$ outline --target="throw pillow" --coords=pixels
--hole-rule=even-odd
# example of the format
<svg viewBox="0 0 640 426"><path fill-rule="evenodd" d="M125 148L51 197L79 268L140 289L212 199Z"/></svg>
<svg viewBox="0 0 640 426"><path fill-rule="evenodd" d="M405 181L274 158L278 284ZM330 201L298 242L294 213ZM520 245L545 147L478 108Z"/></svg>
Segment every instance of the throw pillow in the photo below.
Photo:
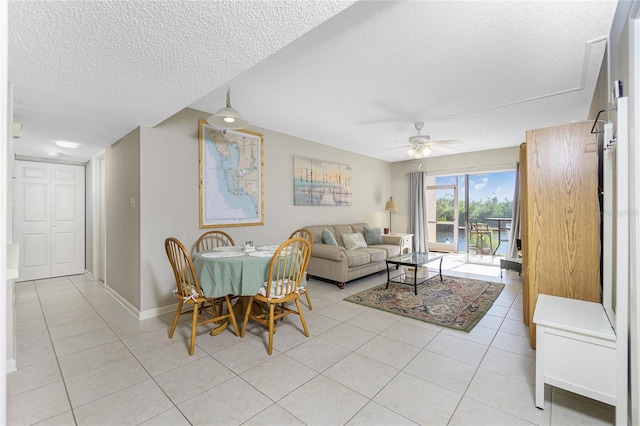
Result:
<svg viewBox="0 0 640 426"><path fill-rule="evenodd" d="M347 250L351 250L359 248L367 247L367 243L361 233L353 233L351 234L341 234L344 245Z"/></svg>
<svg viewBox="0 0 640 426"><path fill-rule="evenodd" d="M324 244L333 245L338 245L336 240L334 236L330 230L326 228L325 228L322 233L322 240Z"/></svg>
<svg viewBox="0 0 640 426"><path fill-rule="evenodd" d="M364 227L364 238L368 246L369 245L375 245L384 243L382 236L381 228L374 228Z"/></svg>

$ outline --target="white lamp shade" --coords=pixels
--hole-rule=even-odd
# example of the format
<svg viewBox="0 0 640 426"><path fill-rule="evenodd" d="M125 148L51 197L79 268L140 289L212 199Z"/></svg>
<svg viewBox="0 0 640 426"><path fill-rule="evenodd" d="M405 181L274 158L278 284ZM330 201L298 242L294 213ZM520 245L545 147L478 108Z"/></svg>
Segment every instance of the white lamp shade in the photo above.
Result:
<svg viewBox="0 0 640 426"><path fill-rule="evenodd" d="M246 128L250 124L231 106L230 89L228 88L226 96L226 107L218 110L216 114L211 116L207 120L208 124L214 127L234 130Z"/></svg>
<svg viewBox="0 0 640 426"><path fill-rule="evenodd" d="M226 107L221 109L214 115L210 116L207 120L208 124L215 127L229 129L242 129L248 127L249 123L232 107Z"/></svg>

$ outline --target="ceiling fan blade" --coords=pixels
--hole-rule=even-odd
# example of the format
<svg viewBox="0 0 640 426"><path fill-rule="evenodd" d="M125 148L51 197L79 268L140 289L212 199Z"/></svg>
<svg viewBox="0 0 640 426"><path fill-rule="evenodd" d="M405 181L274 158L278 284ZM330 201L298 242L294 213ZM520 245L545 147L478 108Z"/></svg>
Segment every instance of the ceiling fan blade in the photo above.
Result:
<svg viewBox="0 0 640 426"><path fill-rule="evenodd" d="M460 140L433 140L428 142L429 145L450 145L462 143Z"/></svg>
<svg viewBox="0 0 640 426"><path fill-rule="evenodd" d="M397 146L386 148L375 150L372 152L377 152L388 151L398 149L406 149L412 146L410 145L401 145Z"/></svg>
<svg viewBox="0 0 640 426"><path fill-rule="evenodd" d="M458 149L443 145L438 144L434 144L434 145L429 146L430 149L442 151L446 152L457 153L461 151Z"/></svg>

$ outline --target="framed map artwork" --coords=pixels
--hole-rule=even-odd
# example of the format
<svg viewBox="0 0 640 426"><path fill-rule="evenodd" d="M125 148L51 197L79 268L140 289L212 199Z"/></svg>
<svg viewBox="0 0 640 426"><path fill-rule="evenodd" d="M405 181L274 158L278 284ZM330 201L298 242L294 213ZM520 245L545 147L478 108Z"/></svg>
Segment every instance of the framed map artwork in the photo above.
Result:
<svg viewBox="0 0 640 426"><path fill-rule="evenodd" d="M352 169L349 165L300 157L293 157L293 164L294 173L293 180L294 205L313 206L350 206L352 202Z"/></svg>
<svg viewBox="0 0 640 426"><path fill-rule="evenodd" d="M263 200L263 138L261 134L244 130L229 130L223 131L207 124L206 120L199 120L199 180L200 228L264 225Z"/></svg>

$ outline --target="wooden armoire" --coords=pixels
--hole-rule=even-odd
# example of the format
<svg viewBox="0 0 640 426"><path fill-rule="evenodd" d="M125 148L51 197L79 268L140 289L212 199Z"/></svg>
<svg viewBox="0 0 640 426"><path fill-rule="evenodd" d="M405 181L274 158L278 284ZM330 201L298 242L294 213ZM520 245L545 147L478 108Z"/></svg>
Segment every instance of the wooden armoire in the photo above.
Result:
<svg viewBox="0 0 640 426"><path fill-rule="evenodd" d="M521 145L520 157L521 232L523 265L522 272L523 312L525 325L529 325L531 346L535 348L535 326L532 321L538 294L546 294L601 303L600 254L600 222L598 186L598 154L597 135L590 133L592 123L582 122L526 131L526 143Z"/></svg>

